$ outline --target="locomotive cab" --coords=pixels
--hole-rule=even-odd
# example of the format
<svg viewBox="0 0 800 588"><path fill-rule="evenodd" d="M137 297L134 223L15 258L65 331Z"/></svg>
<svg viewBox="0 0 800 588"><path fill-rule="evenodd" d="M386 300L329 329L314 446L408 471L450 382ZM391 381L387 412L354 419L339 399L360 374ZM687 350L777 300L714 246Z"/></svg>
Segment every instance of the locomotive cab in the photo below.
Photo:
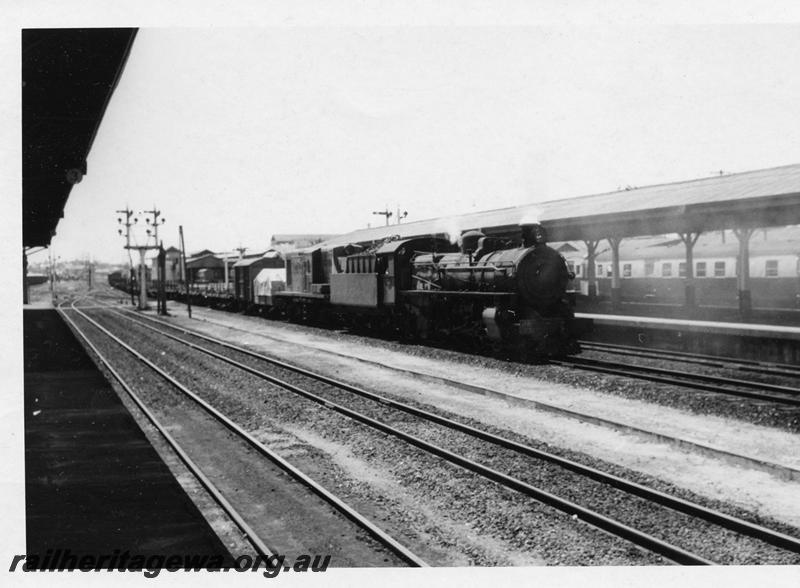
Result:
<svg viewBox="0 0 800 588"><path fill-rule="evenodd" d="M377 308L392 307L398 302L398 292L412 287L412 277L411 258L423 251L439 251L453 249L447 240L431 237L387 241L375 249L356 253L346 257L343 272L331 275L331 302L338 305Z"/></svg>

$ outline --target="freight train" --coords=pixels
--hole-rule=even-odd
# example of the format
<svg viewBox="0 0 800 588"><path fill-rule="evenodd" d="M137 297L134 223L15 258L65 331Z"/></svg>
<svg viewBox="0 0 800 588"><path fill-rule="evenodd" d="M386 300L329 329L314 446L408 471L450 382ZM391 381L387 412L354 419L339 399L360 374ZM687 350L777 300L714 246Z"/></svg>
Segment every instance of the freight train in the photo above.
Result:
<svg viewBox="0 0 800 588"><path fill-rule="evenodd" d="M539 224L522 225L517 239L503 240L472 230L461 235L460 247L437 235L410 238L388 237L377 242L349 244L337 247L317 246L287 253L284 257L284 274L278 277L273 269L266 284L249 275L253 288L238 288L234 295L194 291L192 303L287 318L291 321L339 325L426 341L453 341L472 349L491 349L506 356L530 361L579 353L578 336L588 326L575 319L567 285L573 278L562 255L547 245L546 230ZM171 296L183 300L186 294L173 287Z"/></svg>

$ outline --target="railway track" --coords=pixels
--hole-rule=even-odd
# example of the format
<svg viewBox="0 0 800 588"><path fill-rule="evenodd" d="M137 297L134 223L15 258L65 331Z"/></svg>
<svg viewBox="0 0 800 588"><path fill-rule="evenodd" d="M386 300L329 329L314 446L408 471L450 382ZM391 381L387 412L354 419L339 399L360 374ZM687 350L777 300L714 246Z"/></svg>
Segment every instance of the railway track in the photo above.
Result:
<svg viewBox="0 0 800 588"><path fill-rule="evenodd" d="M704 391L790 406L800 406L800 389L795 387L696 373L692 373L681 370L633 364L621 364L617 361L609 361L598 359L581 357L561 360L551 360L550 364L613 375L628 377Z"/></svg>
<svg viewBox="0 0 800 588"><path fill-rule="evenodd" d="M605 417L557 404L518 396L487 387L422 371L403 368L381 361L330 349L305 344L306 348L376 367L436 384L441 384L485 396L498 398L508 403L556 414L580 421L634 434L652 442L662 442L728 462L738 464L754 470L763 471L786 480L800 480L800 470L780 464L726 450L709 444L643 428L635 424ZM205 322L245 333L251 332L228 324L204 318ZM260 331L259 337L281 343L285 340ZM146 315L137 315L140 318L175 327ZM181 329L190 334L195 331Z"/></svg>
<svg viewBox="0 0 800 588"><path fill-rule="evenodd" d="M646 358L661 360L674 360L685 363L766 375L770 376L792 378L800 378L800 366L721 356L657 349L596 342L592 341L580 341L581 347L586 350L612 353L617 355Z"/></svg>
<svg viewBox="0 0 800 588"><path fill-rule="evenodd" d="M795 386L688 372L684 370L623 363L592 358L571 358L562 360L549 360L550 364L593 372L632 378L725 395L791 407L800 407L800 389ZM673 359L684 364L688 363L723 369L731 369L777 377L800 378L800 367L783 364L778 364L658 350L642 350L634 347L586 342L580 342L585 349L622 356L628 356L661 360Z"/></svg>
<svg viewBox="0 0 800 588"><path fill-rule="evenodd" d="M73 302L69 311L59 308L62 315L98 357L199 482L240 530L258 555L268 558L273 555L304 554L309 552L308 545L322 545L331 540L347 546L349 552L334 555L333 566L357 566L405 565L415 567L427 566L426 562L367 518L284 459L161 367L157 365L91 317ZM174 411L167 424L134 389L143 387L142 382L130 383L135 376L125 376L99 348L87 333L87 326L108 339L132 355L150 372L157 375L183 402L180 418L175 418ZM249 450L244 470L240 472L219 463L200 465L197 457L190 457L191 450L177 440L169 429L199 431L216 445L215 455L237 456ZM273 511L264 517L262 499L248 504L243 497L248 487L267 491L280 515ZM294 518L294 527L289 534L276 527L276 521ZM308 525L308 535L299 534L297 526ZM75 319L77 315L84 323L83 329ZM261 458L261 463L254 462L253 453ZM193 416L187 419L186 410L193 412ZM352 535L343 541L344 531Z"/></svg>
<svg viewBox="0 0 800 588"><path fill-rule="evenodd" d="M167 331L127 315L126 319L139 324L148 331L186 346L273 383L302 397L406 442L416 447L565 512L607 532L627 540L677 563L692 564L713 563L710 559L651 533L659 526L654 520L674 519L667 527L692 528L707 541L710 525L717 528L716 534L731 540L730 532L740 540L760 542L796 555L800 553L800 539L649 488L453 420L341 382L315 374L220 340L170 325ZM602 504L597 510L562 497L533 484L525 472L532 469L544 472L542 463L554 477L554 469L587 479L603 488L601 495L615 494L614 500L639 501L637 514L625 523L615 519ZM268 367L271 371L288 372L317 383L314 392L263 371ZM435 444L423 438L422 429L447 428L446 435L439 434L438 438L452 437L457 431L458 441ZM637 517L646 517L645 532L627 523L636 522ZM513 462L514 466L509 474L492 466ZM163 321L148 318L148 322L157 322L167 326ZM320 382L325 391L320 393Z"/></svg>

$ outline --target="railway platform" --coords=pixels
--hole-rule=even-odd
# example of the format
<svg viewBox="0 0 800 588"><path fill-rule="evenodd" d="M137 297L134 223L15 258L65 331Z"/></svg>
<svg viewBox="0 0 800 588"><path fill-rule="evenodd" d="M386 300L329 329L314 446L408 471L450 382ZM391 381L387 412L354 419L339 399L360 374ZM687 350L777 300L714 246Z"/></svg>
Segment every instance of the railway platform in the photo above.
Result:
<svg viewBox="0 0 800 588"><path fill-rule="evenodd" d="M48 551L67 550L72 554L98 556L129 552L131 556L221 556L226 565L232 561L229 552L162 460L108 382L55 309L25 308L23 318L24 338L25 482L27 554L40 554L42 565Z"/></svg>
<svg viewBox="0 0 800 588"><path fill-rule="evenodd" d="M594 326L593 331L586 339L630 345L658 346L668 349L791 364L800 364L800 327L780 325L728 322L596 313L576 313L576 317L591 320Z"/></svg>

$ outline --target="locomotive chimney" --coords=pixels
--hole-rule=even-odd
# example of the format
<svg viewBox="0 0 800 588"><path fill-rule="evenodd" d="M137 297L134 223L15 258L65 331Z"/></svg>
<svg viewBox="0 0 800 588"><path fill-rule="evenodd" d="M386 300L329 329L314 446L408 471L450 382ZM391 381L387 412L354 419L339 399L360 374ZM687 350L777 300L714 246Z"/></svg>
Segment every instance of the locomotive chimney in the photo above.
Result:
<svg viewBox="0 0 800 588"><path fill-rule="evenodd" d="M522 245L526 248L534 246L547 244L547 235L543 226L537 223L521 224Z"/></svg>
<svg viewBox="0 0 800 588"><path fill-rule="evenodd" d="M464 254L477 251L479 240L485 236L481 231L473 230L462 234L461 239L461 253Z"/></svg>

